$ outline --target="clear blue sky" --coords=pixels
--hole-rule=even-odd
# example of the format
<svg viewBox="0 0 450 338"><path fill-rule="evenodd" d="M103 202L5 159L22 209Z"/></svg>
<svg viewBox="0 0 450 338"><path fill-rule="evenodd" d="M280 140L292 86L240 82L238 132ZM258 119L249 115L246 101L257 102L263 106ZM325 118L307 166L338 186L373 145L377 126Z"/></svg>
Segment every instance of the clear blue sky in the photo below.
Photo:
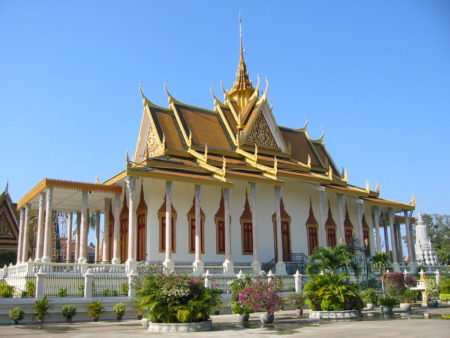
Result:
<svg viewBox="0 0 450 338"><path fill-rule="evenodd" d="M17 201L44 177L94 182L96 174L103 181L124 169L126 149L134 152L142 111L138 85L143 80L145 94L157 104L168 106L163 84L166 79L173 95L182 102L212 109L209 88L212 82L219 97L221 79L228 89L234 79L238 58L238 12L242 11L247 65L253 81L258 73L270 81L269 95L278 124L300 128L307 113L310 120L309 131L312 138L320 137L322 125L326 131L325 142L337 165L348 169L351 183L363 186L367 178L373 186L380 181L382 197L409 203L412 193L417 196L418 208L431 213L450 213L450 136L450 1L120 1L34 1L2 0L0 4L0 112L1 116L0 151L0 185L8 180L13 199Z"/></svg>

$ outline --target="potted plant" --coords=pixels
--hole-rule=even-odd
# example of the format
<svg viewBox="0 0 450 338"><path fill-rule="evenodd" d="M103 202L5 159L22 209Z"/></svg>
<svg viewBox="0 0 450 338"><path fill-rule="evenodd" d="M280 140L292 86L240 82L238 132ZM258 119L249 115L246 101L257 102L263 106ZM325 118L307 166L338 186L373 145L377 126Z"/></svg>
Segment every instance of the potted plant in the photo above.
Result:
<svg viewBox="0 0 450 338"><path fill-rule="evenodd" d="M64 305L62 308L62 315L66 318L67 322L71 322L72 321L72 317L76 315L76 310L77 310L75 306L73 305Z"/></svg>
<svg viewBox="0 0 450 338"><path fill-rule="evenodd" d="M45 317L49 315L49 310L53 307L50 303L49 299L46 296L41 299L36 300L34 308L34 316L37 320L38 322L43 323Z"/></svg>
<svg viewBox="0 0 450 338"><path fill-rule="evenodd" d="M403 293L401 297L402 301L402 303L400 303L400 309L403 311L409 311L411 308L411 303L413 303L417 298L417 292L413 290L407 289L403 292Z"/></svg>
<svg viewBox="0 0 450 338"><path fill-rule="evenodd" d="M233 280L231 284L231 297L230 306L233 313L238 315L238 322L245 322L249 320L250 313L254 312L250 304L242 305L239 300L239 293L247 286L251 284L251 278L247 276L246 277Z"/></svg>
<svg viewBox="0 0 450 338"><path fill-rule="evenodd" d="M118 303L113 306L113 311L116 316L117 320L121 320L123 316L125 313L126 307L124 303Z"/></svg>
<svg viewBox="0 0 450 338"><path fill-rule="evenodd" d="M100 300L96 300L88 304L87 308L88 312L88 314L92 319L95 323L96 322L99 320L100 314L104 312L104 308L103 304Z"/></svg>
<svg viewBox="0 0 450 338"><path fill-rule="evenodd" d="M18 323L24 319L25 311L19 307L15 307L9 311L9 317L14 325L20 324Z"/></svg>
<svg viewBox="0 0 450 338"><path fill-rule="evenodd" d="M367 310L372 310L377 306L379 299L378 295L377 294L373 288L369 288L365 290L361 293L361 296L364 301L365 301Z"/></svg>
<svg viewBox="0 0 450 338"><path fill-rule="evenodd" d="M390 295L386 295L384 298L380 298L379 300L380 308L381 312L385 314L390 314L393 312L393 308L399 303L398 299Z"/></svg>
<svg viewBox="0 0 450 338"><path fill-rule="evenodd" d="M440 290L439 286L436 282L435 279L428 278L425 282L426 293L428 301L428 305L430 308L434 308L438 307L438 302Z"/></svg>
<svg viewBox="0 0 450 338"><path fill-rule="evenodd" d="M287 299L287 300L290 304L292 306L295 308L296 316L300 319L303 313L303 308L305 300L305 298L302 294L298 293L293 293L295 294L291 294Z"/></svg>

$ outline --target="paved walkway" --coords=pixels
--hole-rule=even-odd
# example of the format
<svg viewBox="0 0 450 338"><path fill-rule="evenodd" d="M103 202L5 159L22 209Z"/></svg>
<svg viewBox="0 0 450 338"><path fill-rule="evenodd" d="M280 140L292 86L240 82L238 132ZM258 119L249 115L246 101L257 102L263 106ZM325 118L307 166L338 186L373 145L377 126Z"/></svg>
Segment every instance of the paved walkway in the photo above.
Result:
<svg viewBox="0 0 450 338"><path fill-rule="evenodd" d="M450 320L440 319L440 314L450 314L450 307L434 309L419 309L413 314L403 314L397 313L394 320L382 320L377 311L372 312L373 316L367 317L363 320L353 321L317 321L306 318L294 319L294 311L281 311L276 313L276 319L273 325L262 325L258 319L260 314L252 314L248 327L236 324L234 315L223 315L213 316L214 331L194 333L160 334L165 338L186 336L193 337L251 337L323 337L331 338L340 337L422 337L445 338L450 337ZM86 322L66 324L62 323L48 323L39 328L37 325L0 326L0 337L95 337L103 336L108 338L121 337L142 337L157 336L143 329L137 319L120 322L114 321ZM426 319L422 312L428 313L430 318Z"/></svg>

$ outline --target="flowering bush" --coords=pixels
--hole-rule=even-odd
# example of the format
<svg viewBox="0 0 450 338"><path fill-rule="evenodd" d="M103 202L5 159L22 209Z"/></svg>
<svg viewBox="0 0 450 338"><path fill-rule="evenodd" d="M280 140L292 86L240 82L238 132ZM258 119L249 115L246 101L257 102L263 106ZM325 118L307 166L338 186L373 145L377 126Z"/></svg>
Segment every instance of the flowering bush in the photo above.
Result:
<svg viewBox="0 0 450 338"><path fill-rule="evenodd" d="M233 313L238 314L248 314L254 312L253 307L249 304L242 305L240 301L239 296L240 292L246 287L250 285L252 280L247 276L243 278L234 279L230 285L232 293L231 294L231 299L230 306Z"/></svg>
<svg viewBox="0 0 450 338"><path fill-rule="evenodd" d="M402 273L398 272L388 273L384 275L386 291L390 294L395 297L401 297L407 288L416 286L417 282L416 280L408 276L405 277Z"/></svg>
<svg viewBox="0 0 450 338"><path fill-rule="evenodd" d="M293 293L295 294L291 294L288 298L289 303L296 309L301 309L303 306L305 301L305 297L302 294L298 293Z"/></svg>
<svg viewBox="0 0 450 338"><path fill-rule="evenodd" d="M155 270L150 272L143 277L138 282L137 296L139 297L139 305L145 310L147 310L147 316L150 321L158 323L175 323L196 322L208 320L213 309L219 305L220 301L220 289L214 288L206 288L202 280L189 277L184 275L170 274L165 274Z"/></svg>
<svg viewBox="0 0 450 338"><path fill-rule="evenodd" d="M262 310L270 314L274 313L279 307L281 303L281 298L277 292L281 291L282 283L281 279L277 278L273 278L270 282L265 279L252 279L250 283L241 290L238 295L239 303L244 307L248 307L255 311Z"/></svg>

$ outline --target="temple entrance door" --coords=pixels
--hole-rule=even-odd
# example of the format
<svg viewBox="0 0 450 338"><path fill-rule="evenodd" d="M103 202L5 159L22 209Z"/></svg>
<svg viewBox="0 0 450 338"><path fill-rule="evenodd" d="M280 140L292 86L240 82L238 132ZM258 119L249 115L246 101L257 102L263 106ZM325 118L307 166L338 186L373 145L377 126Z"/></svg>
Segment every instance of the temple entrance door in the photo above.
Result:
<svg viewBox="0 0 450 338"><path fill-rule="evenodd" d="M287 262L291 261L291 255L290 234L290 227L289 222L285 221L282 221L281 225L282 235L282 241L283 257L283 261Z"/></svg>
<svg viewBox="0 0 450 338"><path fill-rule="evenodd" d="M120 235L120 253L121 261L122 263L126 262L127 258L128 250L128 218L124 219L123 218L121 222Z"/></svg>

